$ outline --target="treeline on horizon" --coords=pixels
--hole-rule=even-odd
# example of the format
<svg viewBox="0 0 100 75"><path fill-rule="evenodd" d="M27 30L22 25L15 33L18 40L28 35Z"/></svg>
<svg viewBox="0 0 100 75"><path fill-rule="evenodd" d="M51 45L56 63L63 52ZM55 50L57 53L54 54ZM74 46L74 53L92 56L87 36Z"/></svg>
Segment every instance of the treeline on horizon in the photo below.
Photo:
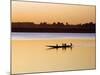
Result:
<svg viewBox="0 0 100 75"><path fill-rule="evenodd" d="M12 31L13 32L45 32L60 33L95 33L96 31L96 24L92 22L81 24L70 24L66 23L66 24L59 22L55 23L55 22L51 24L49 24L46 22L41 22L40 24L36 24L33 22L12 22L12 27L11 25Z"/></svg>

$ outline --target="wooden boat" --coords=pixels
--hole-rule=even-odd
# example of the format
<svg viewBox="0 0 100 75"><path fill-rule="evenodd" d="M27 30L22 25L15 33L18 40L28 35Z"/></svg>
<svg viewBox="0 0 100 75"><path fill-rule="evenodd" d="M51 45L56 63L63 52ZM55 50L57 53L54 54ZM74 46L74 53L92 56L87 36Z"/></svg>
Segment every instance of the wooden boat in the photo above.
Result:
<svg viewBox="0 0 100 75"><path fill-rule="evenodd" d="M63 48L72 47L72 44L63 46L57 46L49 45L46 47L57 48Z"/></svg>

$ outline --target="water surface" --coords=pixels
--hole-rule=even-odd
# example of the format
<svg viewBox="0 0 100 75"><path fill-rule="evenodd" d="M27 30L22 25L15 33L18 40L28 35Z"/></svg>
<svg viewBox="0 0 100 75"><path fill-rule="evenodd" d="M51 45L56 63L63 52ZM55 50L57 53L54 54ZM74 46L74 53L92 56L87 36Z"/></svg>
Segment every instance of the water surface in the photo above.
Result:
<svg viewBox="0 0 100 75"><path fill-rule="evenodd" d="M12 33L12 72L13 74L20 73L40 72L57 71L71 70L86 69L94 69L95 67L95 34L76 33ZM66 44L72 43L73 45L73 47L71 48L61 49L63 48L57 49L51 49L45 46L48 45L54 45L59 44L57 45L62 45L62 43L68 43Z"/></svg>

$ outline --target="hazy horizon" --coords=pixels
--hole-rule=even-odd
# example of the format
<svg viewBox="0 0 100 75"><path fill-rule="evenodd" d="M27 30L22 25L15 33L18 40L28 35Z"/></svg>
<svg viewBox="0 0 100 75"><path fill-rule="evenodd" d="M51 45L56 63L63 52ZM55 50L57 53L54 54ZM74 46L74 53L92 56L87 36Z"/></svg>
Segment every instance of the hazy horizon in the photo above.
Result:
<svg viewBox="0 0 100 75"><path fill-rule="evenodd" d="M35 22L33 23L38 24L42 22L46 22L50 24L54 23L53 22L57 23L58 22L64 23L64 25L67 21L69 24L80 24L87 23L91 22L96 23L95 18L96 18L95 13L95 6L77 5L61 4L43 3L29 2L28 2L12 1L12 22Z"/></svg>

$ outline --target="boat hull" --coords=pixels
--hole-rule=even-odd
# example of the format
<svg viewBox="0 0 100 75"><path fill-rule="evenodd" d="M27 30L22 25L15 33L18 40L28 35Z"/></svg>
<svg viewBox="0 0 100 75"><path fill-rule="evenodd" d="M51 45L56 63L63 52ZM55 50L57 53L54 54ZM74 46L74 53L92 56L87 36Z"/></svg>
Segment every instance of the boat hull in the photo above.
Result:
<svg viewBox="0 0 100 75"><path fill-rule="evenodd" d="M68 46L48 46L46 47L57 48L62 48L73 47L70 45L66 45Z"/></svg>

